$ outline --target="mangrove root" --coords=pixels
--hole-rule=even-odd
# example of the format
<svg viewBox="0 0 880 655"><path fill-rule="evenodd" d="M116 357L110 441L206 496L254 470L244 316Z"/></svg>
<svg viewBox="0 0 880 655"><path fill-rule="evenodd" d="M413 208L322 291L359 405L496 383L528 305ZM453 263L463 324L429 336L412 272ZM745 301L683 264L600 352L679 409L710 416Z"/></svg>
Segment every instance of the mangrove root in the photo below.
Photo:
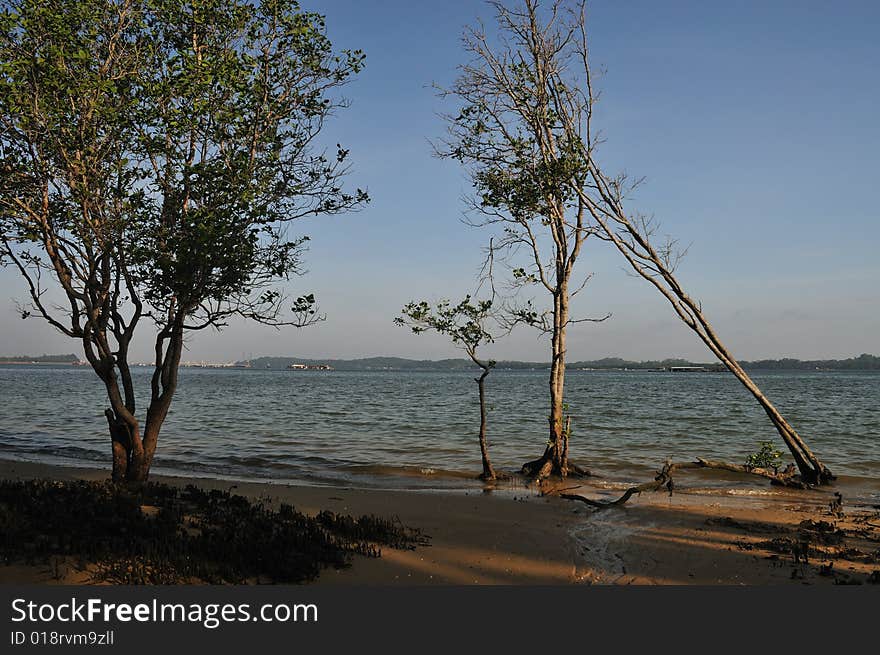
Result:
<svg viewBox="0 0 880 655"><path fill-rule="evenodd" d="M570 476L579 477L592 477L591 471L569 461L565 463L564 471L555 463L552 458L546 454L540 458L526 463L521 468L520 473L534 481L540 481L552 476L566 477Z"/></svg>

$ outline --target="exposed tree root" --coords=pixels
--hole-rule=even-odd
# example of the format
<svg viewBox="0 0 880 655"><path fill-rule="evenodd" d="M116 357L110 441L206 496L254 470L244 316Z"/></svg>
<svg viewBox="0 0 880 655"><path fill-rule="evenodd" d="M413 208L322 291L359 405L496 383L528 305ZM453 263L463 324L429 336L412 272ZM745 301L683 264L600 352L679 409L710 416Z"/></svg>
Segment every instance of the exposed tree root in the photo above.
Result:
<svg viewBox="0 0 880 655"><path fill-rule="evenodd" d="M591 477L592 475L591 470L583 468L571 462L568 463L569 475L581 477Z"/></svg>
<svg viewBox="0 0 880 655"><path fill-rule="evenodd" d="M547 470L547 475L549 475L549 469L552 468L552 461L545 456L539 458L526 463L521 468L521 474L529 477L536 478L541 477L541 473Z"/></svg>
<svg viewBox="0 0 880 655"><path fill-rule="evenodd" d="M547 452L542 457L524 464L521 468L520 473L534 481L539 481L552 476L556 476L564 478L569 476L580 477L591 477L592 474L590 470L577 465L570 461L565 462L564 468L559 466Z"/></svg>
<svg viewBox="0 0 880 655"><path fill-rule="evenodd" d="M627 489L619 499L611 501L602 501L594 500L578 494L561 493L568 490L553 490L546 492L546 495L557 495L562 498L582 502L597 509L605 509L625 504L633 495L645 492L655 492L665 487L671 495L674 489L673 472L677 469L688 469L707 468L759 476L770 480L772 484L801 489L811 488L813 486L804 482L795 474L796 468L791 466L781 472L769 469L740 465L697 458L694 462L667 462L653 480Z"/></svg>
<svg viewBox="0 0 880 655"><path fill-rule="evenodd" d="M588 477L592 475L590 471L570 461L568 454L568 449L571 432L571 416L566 416L565 421L565 427L557 438L549 443L541 457L523 464L520 471L521 475L530 478L530 482L539 482L547 478L554 477L566 478L570 476L579 477Z"/></svg>
<svg viewBox="0 0 880 655"><path fill-rule="evenodd" d="M516 474L502 471L495 471L493 476L488 476L484 473L482 473L475 478L490 486L496 483L508 481L515 478Z"/></svg>

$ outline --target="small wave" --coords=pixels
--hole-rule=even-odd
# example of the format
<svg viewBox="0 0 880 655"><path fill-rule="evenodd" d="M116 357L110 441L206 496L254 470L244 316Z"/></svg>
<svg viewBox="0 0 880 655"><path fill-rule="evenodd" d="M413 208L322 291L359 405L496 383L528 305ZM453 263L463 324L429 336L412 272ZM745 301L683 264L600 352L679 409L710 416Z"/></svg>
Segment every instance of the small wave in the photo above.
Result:
<svg viewBox="0 0 880 655"><path fill-rule="evenodd" d="M739 489L733 488L723 489L719 489L703 488L705 489L691 490L695 493L704 493L708 495L750 496L770 496L779 495L779 493L770 489Z"/></svg>
<svg viewBox="0 0 880 655"><path fill-rule="evenodd" d="M351 465L338 467L342 470L362 475L389 476L414 477L435 477L455 479L476 479L476 472L442 469L434 467L406 465L387 465L367 464L365 465Z"/></svg>

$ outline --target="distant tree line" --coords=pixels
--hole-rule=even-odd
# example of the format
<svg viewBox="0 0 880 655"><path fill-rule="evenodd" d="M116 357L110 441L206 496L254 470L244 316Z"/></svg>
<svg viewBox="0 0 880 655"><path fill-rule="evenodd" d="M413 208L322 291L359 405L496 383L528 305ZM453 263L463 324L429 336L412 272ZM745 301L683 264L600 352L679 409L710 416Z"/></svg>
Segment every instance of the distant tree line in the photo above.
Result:
<svg viewBox="0 0 880 655"><path fill-rule="evenodd" d="M354 359L325 359L321 360L291 357L265 356L237 363L243 365L249 362L252 367L258 369L285 369L292 363L311 364L326 364L337 370L354 371L383 370L418 371L470 371L476 368L472 361L462 358L454 358L438 360L419 360L396 357L377 357ZM857 357L840 360L833 359L821 360L802 360L789 358L746 361L741 362L745 369L754 370L880 370L880 357L868 354L863 354ZM612 357L595 360L576 361L567 364L568 370L587 369L612 370L623 369L651 370L678 366L700 366L712 369L725 370L720 363L693 362L678 358L669 358L661 360L635 361ZM549 362L509 361L501 360L496 363L495 368L501 370L543 370L551 368Z"/></svg>
<svg viewBox="0 0 880 655"><path fill-rule="evenodd" d="M378 370L441 371L468 371L476 368L472 361L462 358L452 358L437 360L419 360L396 357L376 357L353 359L315 359L274 356L266 356L248 360L239 361L236 365L247 365L259 369L286 369L290 364L297 363L311 365L326 364L337 370L356 371ZM790 358L768 359L740 362L745 368L751 370L880 370L880 357L868 354L863 354L857 357L842 359L802 360ZM712 369L724 370L719 363L694 362L679 358L668 358L661 360L634 361L615 357L572 362L566 365L569 370L586 369L608 370L623 369L650 370L680 366L700 366ZM39 356L26 355L0 356L0 362L74 363L81 360L74 354L44 354ZM497 361L495 368L501 370L549 370L550 364L546 362L512 361Z"/></svg>
<svg viewBox="0 0 880 655"><path fill-rule="evenodd" d="M60 363L67 364L79 361L78 355L72 354L58 354L52 355L44 354L39 356L22 355L12 356L0 356L0 363L4 362L13 363L26 363L30 362L43 363Z"/></svg>
<svg viewBox="0 0 880 655"><path fill-rule="evenodd" d="M845 370L880 370L880 357L868 354L863 354L859 356L842 360L831 359L825 360L802 360L787 358L775 360L759 360L748 362L742 362L746 368L766 370L809 370L822 369Z"/></svg>

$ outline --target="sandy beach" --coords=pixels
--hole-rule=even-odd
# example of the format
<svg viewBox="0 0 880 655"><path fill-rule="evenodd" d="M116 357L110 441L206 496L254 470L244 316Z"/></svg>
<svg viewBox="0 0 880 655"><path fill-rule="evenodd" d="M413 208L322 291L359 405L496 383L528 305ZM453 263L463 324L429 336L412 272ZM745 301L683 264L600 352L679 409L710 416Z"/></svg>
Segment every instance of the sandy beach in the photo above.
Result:
<svg viewBox="0 0 880 655"><path fill-rule="evenodd" d="M880 582L880 508L864 503L848 506L845 493L842 514L831 512L832 491L783 491L749 480L727 490L696 485L674 493L645 493L619 508L597 511L579 503L509 485L495 491L428 491L373 490L153 476L154 480L176 485L195 484L206 489L221 489L271 503L287 502L308 515L324 509L351 515L372 514L397 520L428 535L430 544L411 550L383 549L381 559L356 557L350 569L325 569L315 585L452 585L671 584L678 585L853 584ZM0 479L105 479L107 471L0 459ZM0 583L86 583L90 575L70 567L60 574L47 566L0 566ZM592 481L574 492L609 499L616 493Z"/></svg>

